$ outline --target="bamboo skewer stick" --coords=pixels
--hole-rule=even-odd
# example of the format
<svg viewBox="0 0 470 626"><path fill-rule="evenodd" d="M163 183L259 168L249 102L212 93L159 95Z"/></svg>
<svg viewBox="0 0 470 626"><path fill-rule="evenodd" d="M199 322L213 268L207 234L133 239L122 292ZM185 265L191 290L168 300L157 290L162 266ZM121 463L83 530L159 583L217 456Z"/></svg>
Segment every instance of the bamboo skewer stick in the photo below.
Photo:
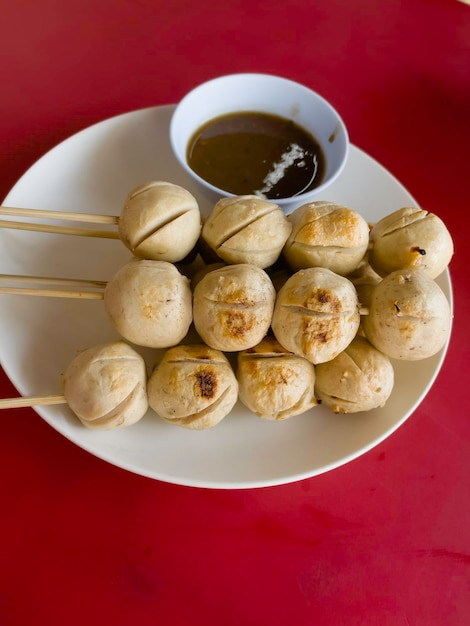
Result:
<svg viewBox="0 0 470 626"><path fill-rule="evenodd" d="M39 219L50 219L95 224L99 224L117 226L119 222L119 217L115 216L93 214L46 210L19 208L0 206L0 215L12 217L21 217ZM10 220L4 220L0 219L0 228L2 228L59 234L94 237L114 239L119 239L119 233L115 230L96 229L43 224Z"/></svg>
<svg viewBox="0 0 470 626"><path fill-rule="evenodd" d="M9 409L29 407L44 405L48 405L66 404L67 402L63 395L52 395L48 396L39 396L23 397L0 399L0 409Z"/></svg>
<svg viewBox="0 0 470 626"><path fill-rule="evenodd" d="M0 228L48 233L101 238L115 239L119 239L119 235L117 231L111 231L87 228L77 228L54 225L49 225L14 221L10 220L0 220Z"/></svg>
<svg viewBox="0 0 470 626"><path fill-rule="evenodd" d="M0 281L8 282L29 283L34 282L38 284L51 285L81 285L90 287L103 288L107 285L107 281L90 280L84 279L66 278L44 277L21 275L0 274Z"/></svg>
<svg viewBox="0 0 470 626"><path fill-rule="evenodd" d="M104 297L104 289L107 283L103 281L97 281L78 279L67 279L44 277L37 277L31 276L0 274L0 294L27 295L31 296L52 297L87 299L102 300ZM18 283L19 286L13 286L8 283ZM58 288L56 289L46 288L49 286ZM65 287L73 287L73 289L65 289ZM39 285L36 287L28 285ZM7 284L2 286L2 282Z"/></svg>
<svg viewBox="0 0 470 626"><path fill-rule="evenodd" d="M9 216L30 217L71 221L95 223L117 225L120 219L116 216L104 215L89 213L80 213L35 209L0 206L0 214Z"/></svg>

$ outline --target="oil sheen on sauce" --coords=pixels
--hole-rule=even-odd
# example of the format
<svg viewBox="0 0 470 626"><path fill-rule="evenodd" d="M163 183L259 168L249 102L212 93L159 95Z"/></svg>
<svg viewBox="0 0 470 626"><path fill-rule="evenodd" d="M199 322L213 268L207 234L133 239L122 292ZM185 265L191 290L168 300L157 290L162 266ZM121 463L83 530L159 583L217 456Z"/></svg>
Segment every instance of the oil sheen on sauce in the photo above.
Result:
<svg viewBox="0 0 470 626"><path fill-rule="evenodd" d="M196 131L188 145L187 158L189 166L202 178L216 187L237 195L254 194L267 199L276 199L293 197L316 187L321 183L325 170L325 157L322 149L316 139L294 122L276 115L256 112L237 112L214 118Z"/></svg>

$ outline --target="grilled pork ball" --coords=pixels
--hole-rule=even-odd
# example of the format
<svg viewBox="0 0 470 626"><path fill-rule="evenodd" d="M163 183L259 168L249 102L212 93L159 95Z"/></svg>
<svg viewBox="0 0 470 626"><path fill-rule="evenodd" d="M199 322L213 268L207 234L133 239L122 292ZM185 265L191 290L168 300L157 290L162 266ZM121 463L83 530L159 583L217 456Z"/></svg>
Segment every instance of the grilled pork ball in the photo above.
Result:
<svg viewBox="0 0 470 626"><path fill-rule="evenodd" d="M148 383L148 397L151 408L165 421L189 429L208 429L219 423L232 409L238 399L238 384L233 370L224 354L203 344L192 344L190 345L181 345L168 349L150 377Z"/></svg>
<svg viewBox="0 0 470 626"><path fill-rule="evenodd" d="M283 420L305 412L317 404L314 394L315 372L314 365L305 359L292 354L284 349L273 336L268 336L256 346L248 350L239 352L238 356L237 377L239 385L239 398L247 408L261 418L272 420Z"/></svg>
<svg viewBox="0 0 470 626"><path fill-rule="evenodd" d="M208 273L196 284L193 294L193 319L196 330L204 342L212 348L228 352L244 350L254 346L260 342L269 330L275 299L275 289L267 273L262 269L250 264L226 265Z"/></svg>
<svg viewBox="0 0 470 626"><path fill-rule="evenodd" d="M374 270L383 277L396 270L407 268L421 269L427 272L434 279L446 269L453 255L453 243L450 233L442 220L436 215L418 208L406 207L398 210L386 216L376 223L370 233L371 248L369 254L369 261Z"/></svg>
<svg viewBox="0 0 470 626"><path fill-rule="evenodd" d="M389 358L371 345L364 337L356 336L343 352L330 361L316 366L315 396L336 413L354 413L373 409L384 406L393 389L394 379L394 370Z"/></svg>
<svg viewBox="0 0 470 626"><path fill-rule="evenodd" d="M137 256L149 259L172 262L178 262L185 258L194 248L198 240L202 226L202 221L198 203L189 191L172 183L157 181L138 186L130 192L126 199L119 218L118 229L121 241Z"/></svg>
<svg viewBox="0 0 470 626"><path fill-rule="evenodd" d="M365 335L374 346L385 354L392 358L407 360L418 360L432 356L444 346L449 336L451 321L450 307L445 295L438 285L423 269L404 269L390 273L372 290L368 315L363 316L362 325Z"/></svg>
<svg viewBox="0 0 470 626"><path fill-rule="evenodd" d="M249 263L264 269L272 265L279 258L282 249L291 230L291 226L284 213L278 205L253 195L245 195L221 199L217 202L202 229L202 238L220 259L232 264Z"/></svg>
<svg viewBox="0 0 470 626"><path fill-rule="evenodd" d="M308 268L297 272L287 280L278 292L272 319L272 329L276 338L285 349L303 357L315 364L329 361L346 348L356 334L360 323L359 304L355 288L349 280L325 268Z"/></svg>
<svg viewBox="0 0 470 626"><path fill-rule="evenodd" d="M147 374L144 360L136 351L123 341L104 343L80 352L66 369L64 377L64 396L69 406L83 424L90 429L111 429L134 424L144 416L148 408L147 387Z"/></svg>
<svg viewBox="0 0 470 626"><path fill-rule="evenodd" d="M174 265L168 262L151 260L132 260L121 268L107 284L104 294L104 303L106 311L113 325L123 338L137 345L155 348L166 348L177 344L187 335L192 319L192 296L188 279L180 273Z"/></svg>
<svg viewBox="0 0 470 626"><path fill-rule="evenodd" d="M292 225L292 231L283 249L283 255L287 262L294 271L310 267L325 267L340 275L345 275L351 272L359 265L367 250L369 243L369 226L365 219L358 213L351 209L331 202L317 201L300 206L289 215L288 219Z"/></svg>

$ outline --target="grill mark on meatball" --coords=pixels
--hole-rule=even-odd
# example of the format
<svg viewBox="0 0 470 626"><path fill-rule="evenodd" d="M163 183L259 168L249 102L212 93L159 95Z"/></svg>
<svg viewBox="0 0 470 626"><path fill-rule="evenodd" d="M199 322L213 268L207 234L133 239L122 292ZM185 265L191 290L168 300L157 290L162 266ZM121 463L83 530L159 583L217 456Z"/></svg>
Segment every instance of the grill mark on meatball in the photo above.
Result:
<svg viewBox="0 0 470 626"><path fill-rule="evenodd" d="M330 312L340 312L342 308L341 300L329 289L318 289L311 292L301 305L308 310L316 310L316 305L329 305Z"/></svg>
<svg viewBox="0 0 470 626"><path fill-rule="evenodd" d="M321 242L325 240L325 237L331 238L340 249L349 246L350 242L357 238L356 226L360 223L359 217L348 211L342 208L332 207L327 213L314 215L309 221L300 228L296 235L296 242L307 247L312 247L310 242L315 241ZM341 228L338 227L341 223Z"/></svg>
<svg viewBox="0 0 470 626"><path fill-rule="evenodd" d="M325 319L313 319L310 317L304 317L302 321L302 345L305 352L309 352L313 343L321 344L325 344L338 335L340 331L341 325L337 315L336 317Z"/></svg>
<svg viewBox="0 0 470 626"><path fill-rule="evenodd" d="M211 399L215 396L217 392L218 382L218 378L216 374L213 369L206 368L208 369L201 369L195 372L196 383L195 387L196 391L196 395L205 398Z"/></svg>
<svg viewBox="0 0 470 626"><path fill-rule="evenodd" d="M254 327L254 321L251 316L247 316L244 311L229 311L223 315L222 324L228 335L234 337L242 337Z"/></svg>

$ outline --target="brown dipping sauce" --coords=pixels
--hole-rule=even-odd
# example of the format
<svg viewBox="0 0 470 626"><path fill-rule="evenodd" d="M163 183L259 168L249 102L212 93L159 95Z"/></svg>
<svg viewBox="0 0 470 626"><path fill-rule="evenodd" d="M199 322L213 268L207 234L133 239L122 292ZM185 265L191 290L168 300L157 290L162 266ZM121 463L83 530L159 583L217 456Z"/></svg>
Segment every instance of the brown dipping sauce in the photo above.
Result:
<svg viewBox="0 0 470 626"><path fill-rule="evenodd" d="M218 117L210 121L197 130L189 142L187 154L188 164L199 176L215 186L236 195L255 194L270 199L286 198L298 195L317 187L321 182L325 173L326 163L325 155L317 140L294 122L276 115L256 112L239 112Z"/></svg>

